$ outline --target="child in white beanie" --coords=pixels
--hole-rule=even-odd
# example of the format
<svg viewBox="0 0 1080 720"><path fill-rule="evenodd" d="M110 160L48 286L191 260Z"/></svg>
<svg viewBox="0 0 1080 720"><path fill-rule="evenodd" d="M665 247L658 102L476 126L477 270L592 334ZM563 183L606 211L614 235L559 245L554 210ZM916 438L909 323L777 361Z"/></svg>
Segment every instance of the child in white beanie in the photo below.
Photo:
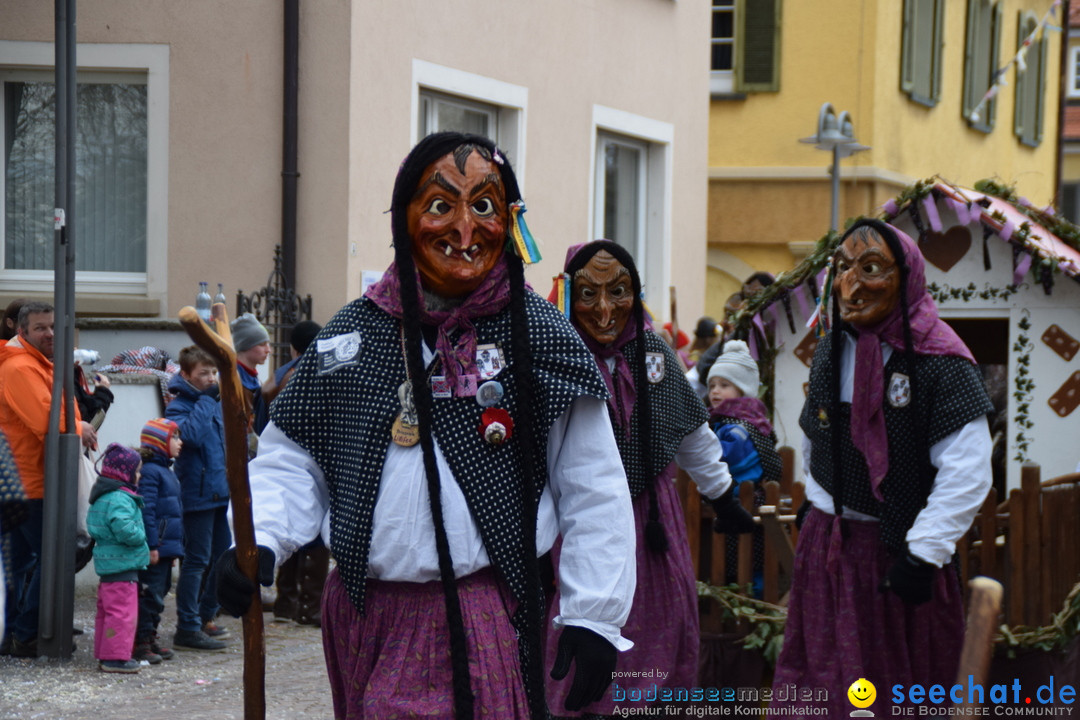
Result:
<svg viewBox="0 0 1080 720"><path fill-rule="evenodd" d="M710 408L710 426L721 442L723 459L727 464L735 483L749 482L755 484L754 507L759 507L764 501L763 483L770 480L780 480L781 462L776 449L776 438L764 404L757 396L760 384L758 366L744 341L729 339L708 373L707 383ZM760 597L762 590L763 534L760 527L754 531L754 594ZM727 557L728 582L734 582L737 559L737 542L729 537Z"/></svg>

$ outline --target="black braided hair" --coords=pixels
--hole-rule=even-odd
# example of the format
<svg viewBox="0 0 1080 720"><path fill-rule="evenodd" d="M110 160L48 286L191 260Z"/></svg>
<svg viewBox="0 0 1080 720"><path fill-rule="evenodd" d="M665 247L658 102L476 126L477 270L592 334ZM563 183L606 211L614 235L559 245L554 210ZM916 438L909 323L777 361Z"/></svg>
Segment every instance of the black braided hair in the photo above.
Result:
<svg viewBox="0 0 1080 720"><path fill-rule="evenodd" d="M625 248L610 240L596 240L581 247L566 265L565 272L570 276L572 288L577 273L599 252L606 251L628 270L631 278L634 300L631 316L635 325L640 350L632 368L635 386L638 390L636 403L638 438L642 446L643 467L647 473L652 473L652 461L651 404L649 400L645 358L644 307L641 297L641 281L633 258ZM665 553L669 545L664 528L659 517L659 508L656 493L654 476L649 482L648 487L650 503L648 519L645 530L646 541L652 552ZM582 331L575 316L571 311L571 322Z"/></svg>
<svg viewBox="0 0 1080 720"><path fill-rule="evenodd" d="M533 718L544 718L546 713L541 672L540 632L543 626L543 599L536 556L537 474L533 404L532 364L525 311L525 288L522 262L507 251L511 298L512 336L515 358L513 373L521 397L515 433L522 448L524 505L522 518L528 579L524 604L527 614L526 637L522 640L529 644L529 667L523 669ZM407 209L427 168L436 161L452 153L461 170L473 151L495 162L502 180L508 204L520 199L520 190L513 169L491 140L481 136L452 132L428 135L416 145L403 162L395 182L391 207L395 261L401 287L407 367L411 378L425 378L416 274L412 254L412 240L408 233ZM422 381L413 384L413 396L419 419L419 432L435 534L441 580L445 597L450 636L455 715L458 720L473 719L475 700L470 678L464 624L440 502L440 479L435 457L431 423L433 404L430 386Z"/></svg>
<svg viewBox="0 0 1080 720"><path fill-rule="evenodd" d="M910 271L902 244L892 227L882 221L872 218L862 218L855 222L842 236L837 247L853 235L862 238L878 237L886 243L900 270L899 298L898 302L902 313L904 344L904 359L913 398L918 398L917 375L915 371L915 355L910 323L907 290L907 282ZM840 369L842 345L842 337L834 333L830 350L832 370L831 386L833 406L831 410L833 417L838 417L840 402ZM834 431L831 434L831 442L834 484L834 511L837 516L842 515L843 474L841 469L840 434ZM834 331L842 329L838 303L834 301L832 313ZM931 475L924 466L922 475L924 488L928 495ZM927 446L926 423L918 422L922 436L921 447ZM920 452L921 463L928 462L928 452ZM833 293L838 292L838 284L834 280Z"/></svg>

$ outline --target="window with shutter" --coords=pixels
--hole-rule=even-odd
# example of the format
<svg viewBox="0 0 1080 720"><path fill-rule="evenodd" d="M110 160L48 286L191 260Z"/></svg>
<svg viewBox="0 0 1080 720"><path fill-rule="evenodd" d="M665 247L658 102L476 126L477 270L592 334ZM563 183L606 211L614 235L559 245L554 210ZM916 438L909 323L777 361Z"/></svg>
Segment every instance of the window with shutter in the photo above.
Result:
<svg viewBox="0 0 1080 720"><path fill-rule="evenodd" d="M734 90L734 76L736 41L736 0L712 0L711 18L710 65L710 92L714 95L731 94Z"/></svg>
<svg viewBox="0 0 1080 720"><path fill-rule="evenodd" d="M994 127L996 112L996 99L992 98L985 103L981 101L994 81L998 65L1000 43L1001 3L996 0L969 0L968 8L962 114L972 128L989 133ZM974 115L977 108L979 114Z"/></svg>
<svg viewBox="0 0 1080 720"><path fill-rule="evenodd" d="M1024 70L1017 63L1017 72L1014 121L1014 132L1021 143L1033 147L1039 145L1043 138L1046 57L1047 45L1043 37L1035 37L1024 53ZM1022 50L1026 39L1038 28L1038 19L1031 12L1022 12L1019 19L1017 48L1018 52Z"/></svg>
<svg viewBox="0 0 1080 720"><path fill-rule="evenodd" d="M901 88L913 101L929 106L935 106L940 99L942 46L945 0L905 0L903 10L901 76Z"/></svg>
<svg viewBox="0 0 1080 720"><path fill-rule="evenodd" d="M737 17L739 30L737 51L739 59L736 69L736 90L743 92L774 92L779 91L781 0L744 0L739 6Z"/></svg>

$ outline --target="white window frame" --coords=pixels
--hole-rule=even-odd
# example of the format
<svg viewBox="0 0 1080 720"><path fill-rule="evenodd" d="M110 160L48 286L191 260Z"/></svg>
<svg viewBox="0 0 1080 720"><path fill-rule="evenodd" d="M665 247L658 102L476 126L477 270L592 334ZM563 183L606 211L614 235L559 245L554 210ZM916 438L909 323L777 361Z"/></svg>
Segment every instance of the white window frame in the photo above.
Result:
<svg viewBox="0 0 1080 720"><path fill-rule="evenodd" d="M735 93L735 64L737 60L736 55L738 40L738 11L739 3L733 0L730 12L732 16L732 35L729 43L718 43L715 37L710 36L710 94L715 95L723 95ZM712 70L711 65L711 47L717 44L730 44L732 51L732 68L728 70ZM711 26L712 15L718 11L710 5L710 24Z"/></svg>
<svg viewBox="0 0 1080 720"><path fill-rule="evenodd" d="M1080 98L1080 73L1077 72L1080 61L1080 44L1068 49L1068 65L1067 70L1068 76L1067 97L1071 99L1076 99Z"/></svg>
<svg viewBox="0 0 1080 720"><path fill-rule="evenodd" d="M602 137L609 134L639 141L646 147L644 186L644 202L639 204L639 212L644 213L640 243L636 258L646 300L654 309L666 307L667 289L671 283L672 206L672 165L674 134L674 124L604 106L594 104L590 176L592 180L589 226L592 230L592 237L583 238L586 242L602 237L604 222L598 206L603 188Z"/></svg>
<svg viewBox="0 0 1080 720"><path fill-rule="evenodd" d="M412 105L410 134L413 144L423 138L419 136L420 129L421 99L425 90L463 100L490 106L496 106L496 132L497 144L508 157L515 171L520 189L524 196L525 189L525 137L528 100L528 88L414 58L412 69Z"/></svg>
<svg viewBox="0 0 1080 720"><path fill-rule="evenodd" d="M440 108L447 107L455 107L484 115L493 134L493 139L497 144L499 140L499 130L498 123L500 112L500 107L487 103L482 103L472 100L455 96L451 96L424 87L420 92L420 111L418 118L419 134L425 126L429 128L438 126L438 121Z"/></svg>
<svg viewBox="0 0 1080 720"><path fill-rule="evenodd" d="M636 211L636 235L630 240L632 253L635 258L643 258L646 252L648 188L649 143L638 139L601 130L597 132L596 147L594 207L599 209L607 194L606 149L610 144L638 151L637 186L635 190L637 196ZM629 239L610 237L605 228L607 219L602 213L596 212L594 218L594 238L604 238L624 243Z"/></svg>
<svg viewBox="0 0 1080 720"><path fill-rule="evenodd" d="M76 292L115 295L146 295L165 296L167 288L168 227L169 51L168 45L132 44L78 44L76 50L77 74L114 72L119 81L124 73L144 73L147 86L147 224L146 269L145 273L132 273L80 271L76 273ZM0 70L45 69L51 71L56 62L53 43L0 40ZM55 273L45 270L5 270L0 262L0 292L52 293ZM4 247L5 178L0 172L0 254ZM4 114L0 113L0 137L3 131Z"/></svg>

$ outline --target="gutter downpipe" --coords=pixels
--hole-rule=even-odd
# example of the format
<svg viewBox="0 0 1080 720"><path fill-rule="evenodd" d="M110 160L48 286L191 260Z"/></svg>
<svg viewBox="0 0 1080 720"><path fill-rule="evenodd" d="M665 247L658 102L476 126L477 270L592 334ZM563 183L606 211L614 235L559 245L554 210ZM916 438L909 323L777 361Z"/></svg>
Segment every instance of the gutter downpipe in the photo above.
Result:
<svg viewBox="0 0 1080 720"><path fill-rule="evenodd" d="M298 57L299 35L299 0L284 0L284 63L283 130L282 199L282 221L281 236L283 269L287 289L295 289L296 284L298 168Z"/></svg>

